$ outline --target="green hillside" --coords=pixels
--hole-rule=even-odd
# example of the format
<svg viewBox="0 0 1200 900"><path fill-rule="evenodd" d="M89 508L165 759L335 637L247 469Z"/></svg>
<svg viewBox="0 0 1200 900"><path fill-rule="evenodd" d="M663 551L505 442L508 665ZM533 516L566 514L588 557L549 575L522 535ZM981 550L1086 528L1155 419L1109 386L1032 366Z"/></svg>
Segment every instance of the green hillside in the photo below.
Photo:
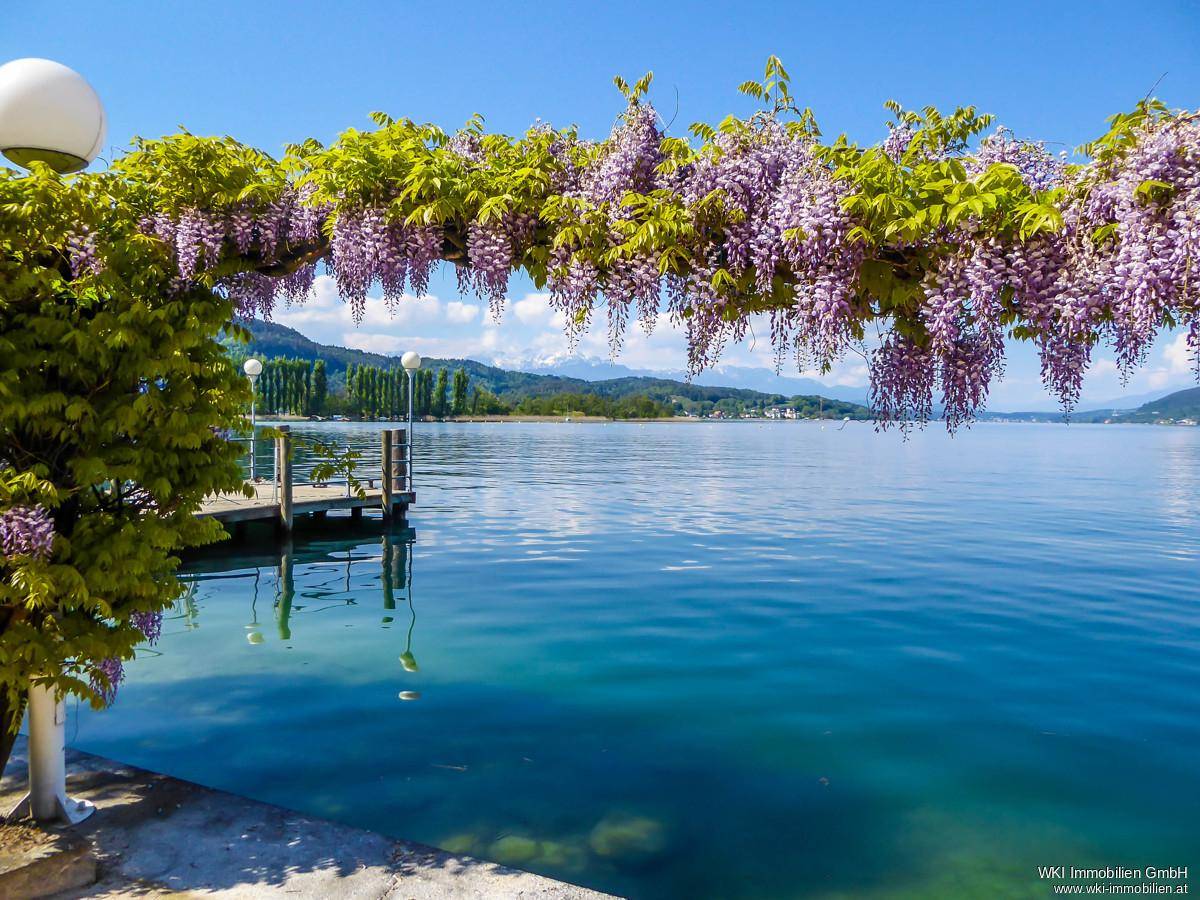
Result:
<svg viewBox="0 0 1200 900"><path fill-rule="evenodd" d="M1133 411L1114 418L1113 420L1121 422L1150 423L1165 421L1178 421L1182 419L1200 420L1200 386L1179 391L1157 400L1147 403Z"/></svg>
<svg viewBox="0 0 1200 900"><path fill-rule="evenodd" d="M514 407L527 400L565 395L591 395L615 401L641 397L674 407L678 414L708 415L719 409L726 416L764 410L776 406L793 406L803 415L868 420L870 411L861 405L814 396L789 397L746 389L702 386L671 379L647 377L626 377L596 381L511 371L468 359L425 358L423 369L465 370L472 384L485 389ZM384 369L399 368L399 357L316 343L290 327L256 320L244 324L253 338L248 346L238 343L230 336L225 339L233 355L325 361L330 376L330 391L344 390L346 367L372 366Z"/></svg>
<svg viewBox="0 0 1200 900"><path fill-rule="evenodd" d="M249 347L227 338L226 343L238 355L255 355L266 358L281 357L310 360L325 359L331 377L340 383L348 366L374 366L386 369L400 367L399 357L318 343L295 330L279 324L255 320L245 324L253 337ZM577 379L513 372L467 359L446 359L425 357L423 365L428 368L464 369L473 381L498 395L514 399L571 392L585 393L589 382Z"/></svg>
<svg viewBox="0 0 1200 900"><path fill-rule="evenodd" d="M1077 411L1070 414L1069 421L1075 423L1130 423L1139 424L1172 423L1182 420L1200 420L1200 387L1182 390L1158 399L1145 403L1136 409L1119 411L1111 409L1097 409ZM1036 412L986 413L981 417L990 420L1038 422L1064 422L1064 415L1059 411L1040 411Z"/></svg>

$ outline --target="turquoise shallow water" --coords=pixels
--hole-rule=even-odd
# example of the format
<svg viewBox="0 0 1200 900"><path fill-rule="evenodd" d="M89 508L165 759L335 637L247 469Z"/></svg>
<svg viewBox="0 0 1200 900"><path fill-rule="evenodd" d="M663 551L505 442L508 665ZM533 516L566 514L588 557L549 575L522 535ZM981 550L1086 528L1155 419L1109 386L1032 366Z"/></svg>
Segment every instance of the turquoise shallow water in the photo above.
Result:
<svg viewBox="0 0 1200 900"><path fill-rule="evenodd" d="M159 647L131 663L117 705L100 715L81 710L69 735L80 748L363 827L465 851L634 897L1049 897L1037 865L1190 865L1200 872L1200 428L982 425L952 440L934 428L905 442L855 423L840 431L808 423L651 425L419 425L417 505L408 532L335 529L297 537L285 561L269 541L189 561L194 593L166 625ZM373 448L377 426L318 426Z"/></svg>

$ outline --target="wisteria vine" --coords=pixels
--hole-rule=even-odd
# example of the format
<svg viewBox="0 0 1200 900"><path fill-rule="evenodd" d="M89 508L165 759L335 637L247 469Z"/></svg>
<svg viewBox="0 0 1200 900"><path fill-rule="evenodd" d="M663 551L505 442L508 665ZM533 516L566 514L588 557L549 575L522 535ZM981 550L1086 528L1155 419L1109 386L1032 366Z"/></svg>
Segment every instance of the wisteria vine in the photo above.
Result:
<svg viewBox="0 0 1200 900"><path fill-rule="evenodd" d="M20 559L42 562L49 561L53 555L55 534L52 516L44 506L21 505L8 508L0 513L0 552L6 562L14 562ZM92 689L106 704L111 704L124 677L123 661L114 656L102 660L91 669L89 678ZM163 617L161 611L149 612L134 611L129 617L130 623L151 646L157 642L161 634Z"/></svg>
<svg viewBox="0 0 1200 900"><path fill-rule="evenodd" d="M762 323L781 360L827 371L848 352L862 353L869 363L872 401L879 426L921 424L940 413L950 431L972 421L1004 369L1006 341L1016 337L1037 343L1045 384L1070 412L1097 343L1108 341L1125 376L1141 363L1162 328L1186 327L1192 353L1200 353L1196 266L1200 258L1200 121L1150 100L1111 121L1112 128L1075 163L1038 142L1023 140L973 110L909 112L894 104L887 137L876 147L822 141L811 112L796 108L782 64L772 57L764 81L742 85L766 107L749 118L692 127L693 140L670 136L646 96L649 76L632 87L617 79L628 105L605 141L589 142L539 123L521 139L483 134L479 119L455 135L377 115L378 132L350 132L328 150L311 143L292 148L282 165L251 167L227 204L146 193L140 228L171 252L182 285L201 281L234 298L240 316L269 316L278 298L303 303L322 262L359 319L376 284L389 304L427 292L431 269L444 259L456 264L461 288L473 291L500 316L512 272L523 269L547 289L573 340L588 327L602 299L614 355L632 317L650 330L663 312L686 331L692 375L713 364L726 346ZM71 245L71 269L82 277L99 271L95 235L80 231ZM140 165L172 143L144 144Z"/></svg>

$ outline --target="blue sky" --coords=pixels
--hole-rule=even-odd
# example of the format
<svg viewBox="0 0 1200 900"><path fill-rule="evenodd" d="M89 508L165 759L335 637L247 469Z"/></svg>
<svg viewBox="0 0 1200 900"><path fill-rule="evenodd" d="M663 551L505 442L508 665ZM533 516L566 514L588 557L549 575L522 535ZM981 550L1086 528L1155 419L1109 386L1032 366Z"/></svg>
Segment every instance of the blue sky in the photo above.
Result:
<svg viewBox="0 0 1200 900"><path fill-rule="evenodd" d="M494 131L519 132L538 118L560 125L576 123L586 136L605 136L622 105L610 78L655 71L654 103L676 134L695 120L713 121L752 109L734 87L759 73L768 53L780 55L792 74L794 94L814 108L824 131L873 142L884 133L882 102L892 97L909 106L975 104L1020 134L1070 148L1101 132L1105 117L1131 106L1160 80L1156 94L1173 106L1200 108L1200 4L1186 2L932 3L775 4L758 2L514 3L222 2L27 3L0 28L0 61L23 56L48 56L80 70L100 92L110 116L109 156L136 135L157 136L183 126L198 134L228 134L272 152L304 136L329 141L346 127L370 127L367 112L381 110L454 128L478 111ZM377 303L356 328L328 283L321 284L312 304L277 317L317 339L389 352L415 347L439 355L463 355L509 363L566 350L558 323L528 282L514 278L505 320L493 324L474 297L459 297L450 272L433 282L434 298L405 305L394 319ZM1133 381L1122 388L1107 353L1101 353L1085 393L1095 400L1192 383L1180 337L1168 334ZM1051 406L1039 386L1035 354L1018 346L992 404L998 408ZM678 368L683 356L682 338L666 326L649 339L633 334L621 361L634 367ZM761 344L730 347L729 363L767 366L770 350ZM865 377L861 359L850 358L830 379L852 383ZM579 352L600 356L606 354L602 320Z"/></svg>

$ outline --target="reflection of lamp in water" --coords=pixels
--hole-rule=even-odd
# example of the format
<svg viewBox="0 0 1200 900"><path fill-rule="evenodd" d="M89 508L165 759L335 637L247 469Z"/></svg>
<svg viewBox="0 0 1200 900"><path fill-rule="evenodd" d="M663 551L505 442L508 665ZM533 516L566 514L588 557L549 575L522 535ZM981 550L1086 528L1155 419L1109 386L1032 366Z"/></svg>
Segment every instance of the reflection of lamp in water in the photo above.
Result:
<svg viewBox="0 0 1200 900"><path fill-rule="evenodd" d="M260 571L256 566L255 570L254 587L251 606L252 612L252 622L244 626L248 629L247 638L248 642L253 645L262 644L264 641L262 634L258 631L259 625L257 618L256 604L258 597L258 592Z"/></svg>
<svg viewBox="0 0 1200 900"><path fill-rule="evenodd" d="M418 664L411 650L413 635L415 629L416 617L412 594L412 581L411 552L407 552L408 560L408 564L405 568L406 576L406 588L407 600L411 615L410 624L407 634L406 648L399 658L402 665L407 672L418 672ZM403 545L407 551L407 545Z"/></svg>
<svg viewBox="0 0 1200 900"><path fill-rule="evenodd" d="M419 667L412 650L412 642L416 619L412 596L412 574L410 542L401 542L398 547L392 542L390 536L384 534L383 578L386 608L394 608L393 587L402 568L407 601L410 611L410 624L408 630L405 650L398 658L405 672L416 673ZM406 698L405 694L414 692L403 692L400 699L415 699L418 695Z"/></svg>
<svg viewBox="0 0 1200 900"><path fill-rule="evenodd" d="M381 573L384 604L386 610L396 609L394 593L396 582L401 579L401 568L405 573L404 578L411 618L405 651L398 658L406 672L416 672L419 668L411 649L413 631L415 627L415 610L412 603L411 588L411 567L404 561L411 558L408 541L394 542L390 533L385 532L382 537ZM391 617L384 617L385 622L392 621Z"/></svg>
<svg viewBox="0 0 1200 900"><path fill-rule="evenodd" d="M419 668L416 660L411 650L412 638L416 620L415 609L412 603L411 591L410 589L408 600L411 616L410 625L407 634L406 649L398 658L406 672L417 672Z"/></svg>

